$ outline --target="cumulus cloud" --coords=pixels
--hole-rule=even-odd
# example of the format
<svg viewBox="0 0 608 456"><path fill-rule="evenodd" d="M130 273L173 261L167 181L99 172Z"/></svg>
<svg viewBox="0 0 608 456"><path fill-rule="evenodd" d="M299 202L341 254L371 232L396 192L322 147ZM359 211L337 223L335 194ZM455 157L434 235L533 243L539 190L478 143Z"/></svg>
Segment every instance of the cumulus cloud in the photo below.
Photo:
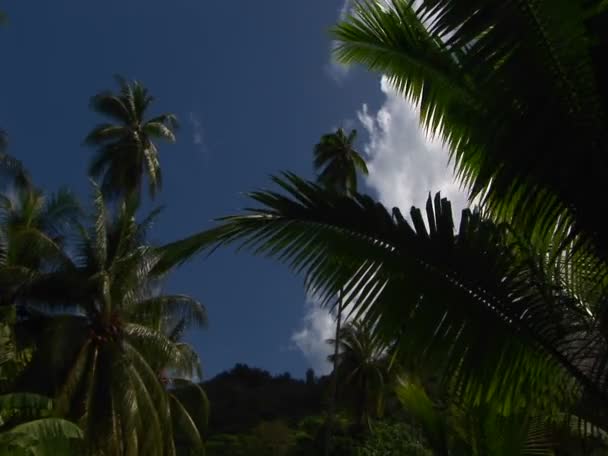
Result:
<svg viewBox="0 0 608 456"><path fill-rule="evenodd" d="M300 329L293 333L291 339L296 348L300 350L311 366L319 375L327 375L331 370L331 365L326 358L332 353L332 347L326 342L335 336L335 321L334 317L327 308L321 307L319 300L312 297L308 297L306 305L306 312Z"/></svg>
<svg viewBox="0 0 608 456"><path fill-rule="evenodd" d="M291 337L292 347L302 352L312 368L320 375L325 375L331 373L332 365L328 360L328 356L333 353L334 347L326 341L335 338L336 324L336 315L330 311L327 306L323 307L320 299L314 296L308 296L306 303L306 312L299 329L293 333ZM342 326L357 317L357 312L353 312L353 306L348 295L346 295L343 302L350 302L342 309Z"/></svg>
<svg viewBox="0 0 608 456"><path fill-rule="evenodd" d="M459 218L460 210L466 206L467 196L457 183L446 149L438 140L430 139L419 125L417 108L391 87L387 79L383 77L381 81L381 90L385 97L382 107L376 112L371 112L365 103L358 113L358 118L369 138L363 149L368 161L369 175L366 180L367 185L378 193L379 199L389 207L397 206L405 213L413 205L420 207L424 205L429 193L434 194L439 191L451 201L455 219Z"/></svg>

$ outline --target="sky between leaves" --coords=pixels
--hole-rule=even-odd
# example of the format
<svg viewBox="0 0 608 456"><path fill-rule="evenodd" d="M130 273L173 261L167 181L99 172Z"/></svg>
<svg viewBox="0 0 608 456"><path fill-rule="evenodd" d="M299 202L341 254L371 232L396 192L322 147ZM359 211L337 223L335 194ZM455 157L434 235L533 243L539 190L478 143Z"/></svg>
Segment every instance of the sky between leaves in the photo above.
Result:
<svg viewBox="0 0 608 456"><path fill-rule="evenodd" d="M175 112L182 122L176 145L160 145L165 184L161 196L146 208L164 204L165 210L153 233L153 241L166 242L212 226L214 218L235 212L248 204L242 192L270 186L268 176L287 169L312 179L312 148L322 134L340 126L359 129L358 148L368 159L370 174L362 187L387 205L405 208L423 204L429 192L440 190L460 209L465 198L454 183L442 145L429 141L417 127L415 109L394 92L385 80L359 69L348 69L334 63L329 56L332 45L328 29L349 11L350 3L343 0L228 2L137 0L106 0L102 2L21 0L3 5L10 23L0 30L0 51L3 55L0 124L10 134L10 151L27 165L38 185L51 191L66 184L88 201L90 187L84 171L92 152L81 145L86 132L100 120L88 110L88 98L101 89L112 88L114 73L141 80L157 98L154 110ZM176 272L167 285L168 291L190 294L206 304L210 322L208 330L187 335L202 357L206 378L240 362L301 377L310 365L320 373L328 372L326 339L333 335L332 317L304 294L302 280L274 262L227 250L194 260Z"/></svg>

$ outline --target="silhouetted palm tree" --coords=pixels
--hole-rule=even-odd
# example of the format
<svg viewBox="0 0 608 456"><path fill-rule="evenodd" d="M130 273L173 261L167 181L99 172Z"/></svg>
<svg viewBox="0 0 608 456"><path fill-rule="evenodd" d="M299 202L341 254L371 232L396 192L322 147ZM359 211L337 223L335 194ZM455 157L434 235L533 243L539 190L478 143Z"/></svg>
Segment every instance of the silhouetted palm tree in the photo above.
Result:
<svg viewBox="0 0 608 456"><path fill-rule="evenodd" d="M346 197L357 191L357 171L367 175L368 171L364 160L354 148L354 142L356 138L356 129L347 136L341 127L334 133L322 135L320 142L314 148L314 168L318 173L317 180L325 189ZM335 412L338 390L338 370L337 357L340 345L340 341L343 305L342 304L342 295L340 291L338 298L337 308L333 372L331 387L329 413L329 422L326 432L331 433L331 423ZM328 454L330 436L328 435L325 448L325 454Z"/></svg>
<svg viewBox="0 0 608 456"><path fill-rule="evenodd" d="M365 161L361 156L354 148L354 144L357 134L357 130L352 130L348 137L341 127L334 133L327 134L322 136L320 142L314 147L314 168L319 173L317 179L325 188L332 190L345 195L349 195L357 191L357 176L358 172L367 175L368 171Z"/></svg>
<svg viewBox="0 0 608 456"><path fill-rule="evenodd" d="M7 193L0 194L0 285L0 302L7 304L14 304L15 293L18 293L19 287L35 275L45 272L54 267L70 261L64 249L64 241L78 224L81 213L79 203L71 192L66 189L60 190L54 194L46 195L40 190L28 184L12 186Z"/></svg>
<svg viewBox="0 0 608 456"><path fill-rule="evenodd" d="M360 431L371 428L371 419L382 415L384 394L390 382L390 362L387 347L374 337L368 322L362 321L354 321L348 323L341 329L339 343L340 347L337 357L337 365L343 377L343 382L353 403L357 426ZM335 362L335 355L331 355L330 360ZM330 340L330 343L335 344L336 340Z"/></svg>
<svg viewBox="0 0 608 456"><path fill-rule="evenodd" d="M152 272L160 257L156 249L145 243L145 234L156 212L139 224L135 220L136 203L123 202L115 216L107 214L102 194L98 190L95 199L96 210L91 227L82 230L73 261L32 281L22 293L32 311L28 323L39 330L33 331L36 349L31 362L22 377L21 384L28 388L43 387L42 393L58 397L57 411L81 423L87 445L94 450L112 454L173 455L175 451L171 424L173 419L171 412L173 400L163 385L163 368L177 372L196 372L198 358L191 350L169 337L162 328L168 322L181 320L186 327L205 324L206 314L201 304L187 296L158 294L160 276ZM43 374L47 380L43 386L39 380Z"/></svg>
<svg viewBox="0 0 608 456"><path fill-rule="evenodd" d="M139 198L144 174L147 178L150 195L154 196L162 184L162 177L158 149L154 141L159 139L174 142L177 122L174 114L166 113L147 119L146 114L154 98L150 96L147 89L138 81L129 82L119 77L120 90L117 94L110 92L102 92L92 98L91 105L95 111L111 119L115 123L104 123L99 125L90 132L85 142L98 149L89 167L89 174L93 177L103 176L101 187L105 196L120 196L127 197L133 195Z"/></svg>

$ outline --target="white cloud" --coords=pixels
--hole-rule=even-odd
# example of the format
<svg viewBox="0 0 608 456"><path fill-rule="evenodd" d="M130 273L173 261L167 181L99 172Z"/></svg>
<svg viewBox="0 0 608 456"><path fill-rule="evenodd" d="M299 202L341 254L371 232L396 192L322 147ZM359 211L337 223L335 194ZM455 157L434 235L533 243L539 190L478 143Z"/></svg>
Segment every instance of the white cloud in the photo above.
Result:
<svg viewBox="0 0 608 456"><path fill-rule="evenodd" d="M332 347L327 342L327 340L335 337L335 322L334 317L327 308L321 307L319 300L309 297L306 303L307 309L302 324L301 328L292 334L291 339L297 349L301 351L317 374L324 375L328 374L331 370L331 365L326 358L332 353Z"/></svg>
<svg viewBox="0 0 608 456"><path fill-rule="evenodd" d="M333 368L328 360L328 356L333 353L334 347L326 341L335 338L336 324L336 315L331 313L327 306L323 307L319 298L313 296L309 296L306 301L306 313L301 324L300 329L294 332L291 337L291 341L296 349L300 351L308 361L310 365L318 374L323 375L329 374ZM353 309L350 303L342 310L342 326L355 317L355 313L350 311ZM345 300L350 299L346 295Z"/></svg>
<svg viewBox="0 0 608 456"><path fill-rule="evenodd" d="M349 66L340 63L335 60L333 56L333 51L338 42L332 41L330 48L330 61L326 64L325 69L327 73L332 79L339 84L345 79L349 72ZM338 21L344 20L351 9L353 4L353 0L344 0L343 4L339 11Z"/></svg>
<svg viewBox="0 0 608 456"><path fill-rule="evenodd" d="M423 207L430 192L433 196L438 190L451 201L454 215L457 223L462 208L466 207L467 196L460 188L456 181L452 166L448 164L449 160L447 149L437 140L431 140L419 125L418 110L391 87L387 79L383 77L381 81L381 91L386 97L383 106L375 113L370 113L368 106L364 105L358 113L359 120L369 135L369 139L363 148L368 160L369 175L366 180L367 185L377 192L380 200L389 207L399 207L405 215L412 205Z"/></svg>

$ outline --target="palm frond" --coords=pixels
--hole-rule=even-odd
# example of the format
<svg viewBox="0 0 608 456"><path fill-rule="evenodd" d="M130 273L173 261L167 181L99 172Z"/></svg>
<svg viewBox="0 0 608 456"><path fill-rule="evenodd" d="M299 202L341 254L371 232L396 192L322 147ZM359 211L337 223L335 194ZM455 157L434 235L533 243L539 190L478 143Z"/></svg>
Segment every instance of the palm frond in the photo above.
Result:
<svg viewBox="0 0 608 456"><path fill-rule="evenodd" d="M608 168L605 159L607 104L600 88L607 75L597 54L603 43L600 30L589 18L590 8L581 1L558 1L539 4L529 1L505 4L499 1L475 1L463 3L450 0L426 0L419 2L391 0L387 8L379 2L369 1L358 4L355 13L333 29L337 40L336 57L344 63L361 63L385 74L393 85L420 108L421 123L431 134L440 136L449 146L461 181L471 190L471 198L481 197L485 207L501 220L511 220L532 236L551 237L557 232L584 238L575 248L587 248L590 241L605 259L608 249L600 233L605 231L596 206L588 198L599 190L596 186ZM586 183L575 188L566 183L574 180ZM574 158L570 150L585 150ZM550 170L545 165L549 160L556 166Z"/></svg>
<svg viewBox="0 0 608 456"><path fill-rule="evenodd" d="M152 138L156 138L163 139L167 140L171 142L175 142L176 140L174 133L170 127L160 122L153 122L149 121L143 126L143 131L147 134Z"/></svg>
<svg viewBox="0 0 608 456"><path fill-rule="evenodd" d="M541 289L530 289L528 279L531 272L518 258L507 241L505 230L482 218L479 214L464 210L458 235L454 234L450 203L438 196L427 204L428 219L426 224L419 209L411 209L412 224L408 224L397 209L391 213L370 198L362 195L346 198L330 193L291 174L274 180L286 195L275 192L256 192L249 194L261 207L249 210L249 214L227 217L219 227L173 244L164 251L173 262L177 250L181 259L204 248L238 242L242 248L279 259L305 275L307 287L331 304L341 288L346 298L343 306L353 305L355 314L371 322L388 344L397 340L400 353L434 365L445 376L461 399L478 403L497 401L505 414L520 407L547 407L572 401L581 387L603 402L607 396L595 378L606 374L599 357L591 366L587 349L571 350L582 338L593 346L592 353L601 352L599 335L586 332L591 322L589 315L568 297L558 294L546 302Z"/></svg>
<svg viewBox="0 0 608 456"><path fill-rule="evenodd" d="M200 385L184 379L174 379L171 394L177 398L183 405L195 424L201 436L206 435L209 423L210 409L210 404L206 394Z"/></svg>
<svg viewBox="0 0 608 456"><path fill-rule="evenodd" d="M46 198L44 210L42 217L41 225L52 233L62 233L65 229L76 225L82 215L82 210L77 198L68 188L63 188Z"/></svg>
<svg viewBox="0 0 608 456"><path fill-rule="evenodd" d="M122 138L127 134L125 127L108 123L104 123L97 126L89 133L85 139L85 143L91 145L98 145Z"/></svg>
<svg viewBox="0 0 608 456"><path fill-rule="evenodd" d="M49 413L52 408L52 400L47 397L31 393L9 393L0 395L0 426L16 416L21 420L26 419L36 418Z"/></svg>
<svg viewBox="0 0 608 456"><path fill-rule="evenodd" d="M174 321L182 321L186 328L193 326L204 327L207 323L207 315L205 307L198 301L186 295L162 295L137 302L132 308L127 311L132 321L147 322L161 322L167 319Z"/></svg>
<svg viewBox="0 0 608 456"><path fill-rule="evenodd" d="M35 420L19 425L6 432L0 433L0 448L10 451L4 454L35 456L50 456L56 454L74 455L78 454L79 442L83 438L83 434L80 428L76 425L66 420L58 418L43 418L45 419Z"/></svg>
<svg viewBox="0 0 608 456"><path fill-rule="evenodd" d="M201 454L204 445L202 437L197 426L182 403L174 396L170 394L171 413L175 435L176 447L188 448L191 454Z"/></svg>
<svg viewBox="0 0 608 456"><path fill-rule="evenodd" d="M110 118L126 123L128 123L132 121L131 115L128 107L120 97L116 96L110 92L106 91L92 97L90 104L92 109L97 112Z"/></svg>

